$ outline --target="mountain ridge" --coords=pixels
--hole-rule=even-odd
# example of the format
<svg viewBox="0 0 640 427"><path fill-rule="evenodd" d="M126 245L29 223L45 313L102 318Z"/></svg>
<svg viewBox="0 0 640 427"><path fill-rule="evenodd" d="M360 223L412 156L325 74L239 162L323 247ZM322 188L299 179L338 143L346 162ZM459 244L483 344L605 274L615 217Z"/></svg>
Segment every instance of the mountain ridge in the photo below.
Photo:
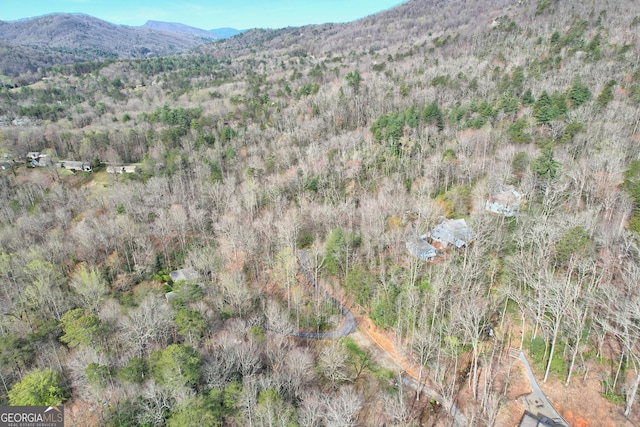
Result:
<svg viewBox="0 0 640 427"><path fill-rule="evenodd" d="M0 21L0 74L15 77L24 73L36 73L38 69L54 65L60 65L78 62L111 59L139 59L157 56L165 56L184 52L211 41L213 36L207 38L192 34L161 31L151 28L135 27L113 24L86 14L62 14L56 13L15 21Z"/></svg>
<svg viewBox="0 0 640 427"><path fill-rule="evenodd" d="M224 27L207 30L197 27L190 26L182 23L176 22L159 21L153 20L149 20L140 28L148 28L162 31L189 34L200 37L214 39L222 39L232 37L243 32L243 30L239 30L231 27Z"/></svg>
<svg viewBox="0 0 640 427"><path fill-rule="evenodd" d="M210 31L176 22L170 22L149 20L139 28L145 28L174 33L188 34L204 38L215 39L220 38Z"/></svg>

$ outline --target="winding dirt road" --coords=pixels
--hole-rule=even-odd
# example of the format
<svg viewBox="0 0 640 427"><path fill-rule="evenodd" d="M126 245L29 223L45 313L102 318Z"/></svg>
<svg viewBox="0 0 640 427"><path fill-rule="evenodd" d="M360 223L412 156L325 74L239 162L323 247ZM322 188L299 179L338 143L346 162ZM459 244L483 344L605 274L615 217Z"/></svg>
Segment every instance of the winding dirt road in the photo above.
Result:
<svg viewBox="0 0 640 427"><path fill-rule="evenodd" d="M454 403L445 399L441 395L428 385L425 378L417 373L417 369L414 364L403 358L393 344L380 342L383 338L375 334L373 323L367 318L363 318L364 327L360 329L365 333L358 334L370 344L379 348L387 356L383 358L376 358L384 367L395 369L400 368L402 372L402 382L416 391L440 402L444 403L453 426L458 427L464 427L468 425L468 420ZM358 322L352 311L330 294L321 286L316 281L308 266L308 259L305 251L298 251L297 256L298 263L307 281L316 289L322 292L341 312L343 316L343 320L339 328L331 331L320 332L302 331L293 332L290 336L312 339L334 339L343 337L357 331Z"/></svg>

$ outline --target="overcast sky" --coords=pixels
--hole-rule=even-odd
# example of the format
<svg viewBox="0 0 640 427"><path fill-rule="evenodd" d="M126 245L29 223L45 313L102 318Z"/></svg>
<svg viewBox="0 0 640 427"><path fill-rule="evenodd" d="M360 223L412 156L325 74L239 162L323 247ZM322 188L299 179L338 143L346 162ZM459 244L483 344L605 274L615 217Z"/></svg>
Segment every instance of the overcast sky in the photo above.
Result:
<svg viewBox="0 0 640 427"><path fill-rule="evenodd" d="M148 20L177 22L207 30L215 28L228 27L239 29L262 28L279 28L312 24L349 22L392 7L403 2L402 0L216 0L191 0L183 2L172 0L2 0L0 8L0 20L10 21L58 12L69 13L84 13L113 23L136 26L142 25Z"/></svg>

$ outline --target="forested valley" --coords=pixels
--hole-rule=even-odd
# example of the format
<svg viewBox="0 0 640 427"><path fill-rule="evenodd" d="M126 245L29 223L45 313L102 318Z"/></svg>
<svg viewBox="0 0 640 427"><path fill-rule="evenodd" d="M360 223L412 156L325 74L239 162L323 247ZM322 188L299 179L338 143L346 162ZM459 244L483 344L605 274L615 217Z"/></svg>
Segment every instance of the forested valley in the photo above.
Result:
<svg viewBox="0 0 640 427"><path fill-rule="evenodd" d="M508 354L515 349L526 354L543 389L570 425L639 425L640 364L640 3L632 0L411 1L352 23L249 31L178 56L61 65L42 69L17 85L0 82L0 405L64 405L68 425L138 426L516 426L525 411L519 399L530 390L520 363ZM438 240L438 225L466 223L467 239L447 245ZM519 196L512 212L490 211L500 189ZM359 329L343 337L320 335L343 327L347 311L354 314ZM426 261L415 253L416 244L433 250ZM71 162L86 162L86 170L71 170Z"/></svg>

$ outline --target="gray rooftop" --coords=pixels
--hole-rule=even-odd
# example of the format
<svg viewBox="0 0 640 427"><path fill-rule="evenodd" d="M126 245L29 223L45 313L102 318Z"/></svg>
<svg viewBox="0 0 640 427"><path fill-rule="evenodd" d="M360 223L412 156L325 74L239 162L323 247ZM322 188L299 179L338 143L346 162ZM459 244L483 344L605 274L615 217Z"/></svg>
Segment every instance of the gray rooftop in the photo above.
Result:
<svg viewBox="0 0 640 427"><path fill-rule="evenodd" d="M554 427L561 425L556 423L552 420L550 420L546 417L541 415L536 416L526 410L523 416L518 427Z"/></svg>
<svg viewBox="0 0 640 427"><path fill-rule="evenodd" d="M184 268L186 269L181 269L170 272L170 277L173 282L177 282L183 280L191 280L199 278L200 274L196 270L192 268Z"/></svg>
<svg viewBox="0 0 640 427"><path fill-rule="evenodd" d="M409 252L415 257L425 261L429 260L433 258L437 255L437 251L435 247L428 243L423 236L414 235L406 242L406 246Z"/></svg>
<svg viewBox="0 0 640 427"><path fill-rule="evenodd" d="M458 248L460 248L472 241L474 237L474 233L467 225L464 219L445 220L430 231L427 235L430 238L441 243L445 246L451 244Z"/></svg>

